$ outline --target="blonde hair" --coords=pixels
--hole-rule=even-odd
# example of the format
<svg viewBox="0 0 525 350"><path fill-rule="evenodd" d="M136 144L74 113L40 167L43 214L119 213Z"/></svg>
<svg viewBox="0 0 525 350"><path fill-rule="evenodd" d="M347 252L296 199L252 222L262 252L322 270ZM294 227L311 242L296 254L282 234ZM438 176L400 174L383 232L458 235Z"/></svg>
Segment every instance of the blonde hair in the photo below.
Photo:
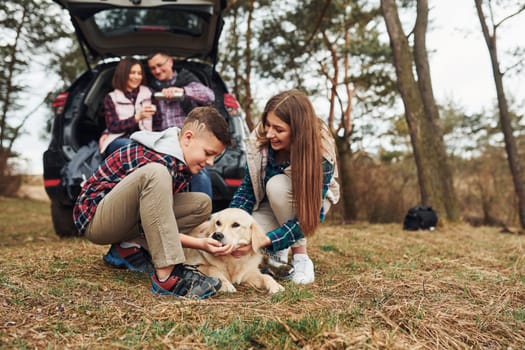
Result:
<svg viewBox="0 0 525 350"><path fill-rule="evenodd" d="M257 136L262 145L266 146L268 142L265 135L264 127L268 113L272 112L280 119L290 126L290 161L292 173L291 179L292 183L293 203L300 225L305 236L313 235L320 222L320 212L322 204L323 177L321 135L321 121L317 116L312 104L307 96L299 90L293 89L278 94L268 100L262 115L262 122L258 125Z"/></svg>

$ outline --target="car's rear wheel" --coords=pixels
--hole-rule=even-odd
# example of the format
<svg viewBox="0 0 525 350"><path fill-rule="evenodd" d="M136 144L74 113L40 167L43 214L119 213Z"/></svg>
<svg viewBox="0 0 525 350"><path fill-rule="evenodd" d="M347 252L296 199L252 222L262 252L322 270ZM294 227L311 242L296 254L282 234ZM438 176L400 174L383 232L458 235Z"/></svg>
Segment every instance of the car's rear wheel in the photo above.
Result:
<svg viewBox="0 0 525 350"><path fill-rule="evenodd" d="M74 224L72 215L73 207L63 205L52 200L51 205L51 212L52 220L55 232L60 237L67 237L78 236L78 232Z"/></svg>

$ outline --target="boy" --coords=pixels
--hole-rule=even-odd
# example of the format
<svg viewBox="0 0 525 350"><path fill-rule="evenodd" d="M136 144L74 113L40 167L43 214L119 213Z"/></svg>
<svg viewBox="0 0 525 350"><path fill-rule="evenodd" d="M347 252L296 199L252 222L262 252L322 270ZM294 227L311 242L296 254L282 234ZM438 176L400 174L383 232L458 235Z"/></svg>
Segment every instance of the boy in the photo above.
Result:
<svg viewBox="0 0 525 350"><path fill-rule="evenodd" d="M181 128L185 118L191 109L197 106L203 106L210 105L215 101L215 96L213 90L201 83L197 77L187 69L182 69L178 73L174 68L174 62L171 56L163 52L157 52L148 57L147 63L153 78L150 82L150 87L155 91L162 92L166 99L158 100L157 102L162 118L154 118L153 123L153 130L163 130L167 128L175 126ZM194 175L191 182L191 191L207 193L212 198L212 185L210 176L206 168Z"/></svg>
<svg viewBox="0 0 525 350"><path fill-rule="evenodd" d="M152 292L162 294L203 299L212 295L220 288L220 280L202 275L195 268L182 264L185 260L182 247L201 249L217 255L225 255L231 253L234 247L230 245L224 246L210 238L198 239L183 234L207 219L211 213L211 200L206 194L195 192L183 192L192 177L206 166L213 165L214 159L232 142L226 120L213 107L197 107L189 113L181 129L175 127L159 132L140 131L131 135L132 143L111 154L82 187L73 212L74 221L81 235L96 244L112 244L110 250L104 257L104 261L111 265L136 271L146 271L152 268L149 259L150 255L154 267L151 273Z"/></svg>

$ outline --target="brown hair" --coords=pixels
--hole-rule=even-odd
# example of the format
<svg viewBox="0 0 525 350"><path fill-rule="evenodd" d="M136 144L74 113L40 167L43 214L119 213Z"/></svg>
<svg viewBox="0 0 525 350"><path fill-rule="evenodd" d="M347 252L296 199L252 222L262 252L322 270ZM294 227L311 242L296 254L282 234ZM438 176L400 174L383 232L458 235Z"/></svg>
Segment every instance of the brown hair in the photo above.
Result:
<svg viewBox="0 0 525 350"><path fill-rule="evenodd" d="M226 120L214 107L205 106L201 107L196 107L190 111L184 120L184 123L182 127L182 131L190 129L198 133L206 130L210 132L226 147L231 145L231 134Z"/></svg>
<svg viewBox="0 0 525 350"><path fill-rule="evenodd" d="M301 227L305 236L313 235L320 221L320 213L322 202L323 176L322 165L321 128L320 120L316 114L312 104L307 96L299 90L293 89L278 94L268 100L262 115L262 122L259 126L262 130L257 130L259 139L265 146L268 141L263 130L269 112L273 112L277 117L290 126L290 162L292 171L291 182L292 180L293 203Z"/></svg>
<svg viewBox="0 0 525 350"><path fill-rule="evenodd" d="M136 59L129 57L124 57L118 64L115 69L112 81L112 85L114 89L117 89L123 91L127 91L127 84L129 76L131 69L134 65L139 65L141 69L142 73L142 78L141 85L145 85L147 84L145 72L143 67L140 61Z"/></svg>

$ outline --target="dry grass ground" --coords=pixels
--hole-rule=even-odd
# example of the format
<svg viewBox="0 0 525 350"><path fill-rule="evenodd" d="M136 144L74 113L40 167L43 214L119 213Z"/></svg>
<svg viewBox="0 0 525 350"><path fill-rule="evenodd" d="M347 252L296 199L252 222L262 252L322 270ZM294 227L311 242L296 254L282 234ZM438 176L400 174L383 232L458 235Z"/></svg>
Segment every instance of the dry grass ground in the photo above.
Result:
<svg viewBox="0 0 525 350"><path fill-rule="evenodd" d="M451 225L432 232L404 232L399 225L356 224L341 226L325 225L311 241L310 252L316 267L316 283L300 288L288 283L286 292L272 296L243 286L234 295L219 295L203 301L196 301L154 296L149 292L149 280L145 275L112 269L104 265L101 259L108 247L94 245L82 239L59 240L52 231L47 202L0 198L0 348L71 349L139 349L299 349L522 349L525 343L525 236L499 233L495 228L474 228L464 225Z"/></svg>

